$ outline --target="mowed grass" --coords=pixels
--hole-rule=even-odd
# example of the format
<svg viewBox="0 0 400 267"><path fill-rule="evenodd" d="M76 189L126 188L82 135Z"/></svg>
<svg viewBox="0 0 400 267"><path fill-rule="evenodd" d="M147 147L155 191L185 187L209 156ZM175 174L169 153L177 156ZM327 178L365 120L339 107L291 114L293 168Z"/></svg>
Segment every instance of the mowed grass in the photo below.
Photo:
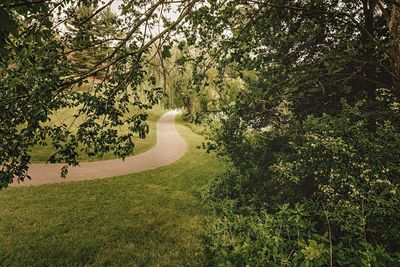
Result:
<svg viewBox="0 0 400 267"><path fill-rule="evenodd" d="M135 135L134 142L135 143L134 154L138 154L150 149L156 144L156 139L157 133L156 128L156 124L158 120L167 110L159 106L155 106L152 110L147 111L148 117L147 121L146 121L149 126L149 133L144 140ZM55 153L55 149L51 146L51 142L49 140L45 146L39 145L34 146L31 150L32 162L46 162L51 155ZM69 125L73 123L73 116L77 110L70 108L68 109L64 109L56 114L52 115L52 123L57 124L61 123L65 123ZM80 161L95 161L100 159L103 160L115 158L117 157L111 152L105 154L101 157L90 157L82 151L82 147L80 147L78 152ZM76 129L75 125L72 125L72 130Z"/></svg>
<svg viewBox="0 0 400 267"><path fill-rule="evenodd" d="M189 145L186 155L174 164L151 171L119 177L88 181L46 185L23 188L9 188L0 192L0 266L203 266L207 264L204 254L205 247L201 239L204 232L204 219L208 214L199 201L201 187L226 167L216 157L196 148L202 141L202 137L194 133L187 127L180 124L178 129Z"/></svg>

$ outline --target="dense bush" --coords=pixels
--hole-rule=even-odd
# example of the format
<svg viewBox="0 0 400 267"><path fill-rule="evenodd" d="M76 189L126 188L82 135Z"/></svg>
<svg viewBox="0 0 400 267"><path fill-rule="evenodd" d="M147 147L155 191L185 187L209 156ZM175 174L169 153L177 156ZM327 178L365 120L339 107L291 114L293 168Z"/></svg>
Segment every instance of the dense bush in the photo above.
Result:
<svg viewBox="0 0 400 267"><path fill-rule="evenodd" d="M316 223L315 219L322 219L317 212L313 212L314 205L298 204L290 208L286 205L282 206L278 211L272 214L264 211L249 213L249 211L232 211L232 204L224 203L220 208L219 219L213 221L209 226L208 245L213 258L212 265L223 266L329 266L332 258L332 265L337 266L398 266L400 262L400 255L388 252L382 245L370 243L362 239L358 240L347 236L331 241L331 236L328 225L329 219L326 219L324 227Z"/></svg>
<svg viewBox="0 0 400 267"><path fill-rule="evenodd" d="M293 115L283 127L258 130L242 127L228 117L223 124L224 129L215 136L221 153L229 156L236 169L226 173L214 181L205 194L205 198L215 209L219 218L211 224L209 234L210 248L216 262L234 265L291 265L320 266L332 264L336 266L349 265L395 266L400 264L400 159L400 127L397 108L388 109L391 119L378 121L372 126L366 115L365 104L361 102L353 106L344 104L341 112L336 115L309 116L303 121L296 120Z"/></svg>

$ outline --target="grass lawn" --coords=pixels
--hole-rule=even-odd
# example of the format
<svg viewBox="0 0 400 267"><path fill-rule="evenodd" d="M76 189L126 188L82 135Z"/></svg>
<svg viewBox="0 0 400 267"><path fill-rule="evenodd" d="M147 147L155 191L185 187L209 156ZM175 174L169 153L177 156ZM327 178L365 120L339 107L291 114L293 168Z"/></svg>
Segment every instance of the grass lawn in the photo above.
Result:
<svg viewBox="0 0 400 267"><path fill-rule="evenodd" d="M225 166L212 155L196 148L203 138L194 133L187 127L180 124L179 130L189 145L188 152L182 159L171 165L151 171L119 177L88 181L36 186L27 188L9 188L0 192L0 266L168 266L205 266L204 246L201 240L203 232L203 220L208 214L199 202L199 189Z"/></svg>
<svg viewBox="0 0 400 267"><path fill-rule="evenodd" d="M134 142L135 144L134 154L138 154L143 152L153 147L156 143L156 123L161 116L167 111L159 106L155 106L153 109L148 111L148 118L147 122L149 126L150 130L149 134L147 135L145 139L135 138ZM50 142L45 146L37 145L31 148L32 162L46 162L49 158L55 151ZM52 122L56 124L61 123L71 124L73 120L73 116L75 113L75 109L65 109L60 112L52 117ZM79 157L80 161L95 161L101 159L103 160L108 159L117 158L112 152L106 154L101 157L91 157L87 156L84 152L80 152Z"/></svg>

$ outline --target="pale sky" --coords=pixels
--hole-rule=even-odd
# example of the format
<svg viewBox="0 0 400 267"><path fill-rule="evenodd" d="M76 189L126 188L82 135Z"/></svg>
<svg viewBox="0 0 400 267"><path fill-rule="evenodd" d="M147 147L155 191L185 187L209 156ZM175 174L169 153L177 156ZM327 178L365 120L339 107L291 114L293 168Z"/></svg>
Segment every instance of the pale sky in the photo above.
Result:
<svg viewBox="0 0 400 267"><path fill-rule="evenodd" d="M123 0L116 0L112 3L111 7L113 11L115 14L119 14L120 13L118 8L120 4L122 1Z"/></svg>
<svg viewBox="0 0 400 267"><path fill-rule="evenodd" d="M172 21L176 20L179 16L180 14L177 9L178 8L178 4L174 4L174 3L170 5L172 6L171 11L165 11L164 9L163 13L164 17ZM119 6L125 1L123 0L113 0L115 1L111 4L111 8L114 13L118 15L120 15L121 11L120 13ZM158 26L160 27L151 27L150 30L154 36L155 33L156 34L157 34L164 29L163 25ZM143 24L142 27L139 28L144 31L144 27Z"/></svg>
<svg viewBox="0 0 400 267"><path fill-rule="evenodd" d="M165 17L171 20L177 19L179 15L177 11L172 8L173 9L169 12L164 12ZM114 13L116 14L120 14L119 8L118 8L121 3L123 3L123 0L115 0L111 5L111 7ZM176 4L172 4L173 6L175 5L176 7Z"/></svg>

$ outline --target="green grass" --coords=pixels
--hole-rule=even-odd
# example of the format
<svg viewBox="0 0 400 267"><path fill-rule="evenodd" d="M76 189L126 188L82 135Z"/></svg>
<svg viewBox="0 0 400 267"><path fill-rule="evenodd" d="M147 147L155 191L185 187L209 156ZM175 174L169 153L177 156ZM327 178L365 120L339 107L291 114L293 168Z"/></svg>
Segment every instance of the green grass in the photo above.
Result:
<svg viewBox="0 0 400 267"><path fill-rule="evenodd" d="M188 152L183 158L171 165L151 171L119 177L88 181L46 185L23 188L10 188L0 192L0 266L168 266L205 266L204 245L201 240L204 231L203 226L207 212L199 202L199 189L225 167L213 156L195 147L202 142L202 137L194 133L187 127L180 124L179 130L189 144Z"/></svg>
<svg viewBox="0 0 400 267"><path fill-rule="evenodd" d="M166 110L156 105L153 109L148 111L148 118L147 122L149 126L150 130L149 134L147 135L145 139L138 138L138 135L134 140L135 146L134 150L134 154L138 154L143 152L153 147L156 143L156 123L161 116ZM46 162L49 158L55 151L50 142L46 146L36 145L31 150L32 162ZM73 120L73 116L76 110L71 108L65 109L52 116L52 123L58 124L59 123L65 123L68 125L72 124ZM79 161L95 161L101 159L103 160L115 158L117 157L111 152L106 154L101 157L90 157L82 151L78 151L79 153ZM75 129L74 124L71 130Z"/></svg>

